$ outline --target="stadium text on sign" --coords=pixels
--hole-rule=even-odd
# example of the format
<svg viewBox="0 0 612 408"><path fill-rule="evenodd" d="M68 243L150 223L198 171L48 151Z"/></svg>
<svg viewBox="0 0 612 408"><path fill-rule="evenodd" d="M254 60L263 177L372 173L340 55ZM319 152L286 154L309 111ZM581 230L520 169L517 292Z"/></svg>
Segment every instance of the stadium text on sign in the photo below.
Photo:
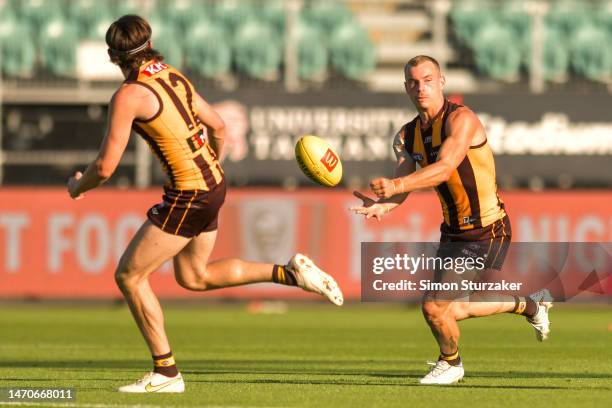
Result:
<svg viewBox="0 0 612 408"><path fill-rule="evenodd" d="M159 191L122 191L121 204L117 205L117 197L113 190L94 192L77 204L69 200L63 189L48 189L38 192L34 201L27 190L5 188L0 195L0 295L7 297L30 296L68 296L78 292L81 296L110 297L119 295L114 282L113 273L122 250L140 225L148 208L160 200ZM358 297L360 292L360 247L362 242L436 242L439 238L440 207L433 193L413 193L405 206L380 222L364 220L349 214L347 208L356 201L344 190L300 193L231 189L219 221L223 226L213 255L213 259L238 256L270 262L286 262L293 252L303 251L317 257L323 267L337 271L336 276L348 297ZM612 198L609 192L546 193L536 196L526 193L504 192L507 207L514 220L513 241L534 242L600 242L611 241L612 222L608 205ZM262 285L211 292L205 296L239 297L244 296L309 296L283 287ZM161 295L166 297L201 296L184 290L174 282L171 264L166 264L153 280ZM544 203L557 202L553 208Z"/></svg>

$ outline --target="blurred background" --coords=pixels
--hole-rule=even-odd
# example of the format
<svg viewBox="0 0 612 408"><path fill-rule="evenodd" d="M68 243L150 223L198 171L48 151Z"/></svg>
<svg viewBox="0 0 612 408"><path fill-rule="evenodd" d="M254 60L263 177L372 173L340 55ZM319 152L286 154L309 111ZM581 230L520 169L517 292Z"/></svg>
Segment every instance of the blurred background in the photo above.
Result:
<svg viewBox="0 0 612 408"><path fill-rule="evenodd" d="M393 175L394 157L390 144L396 131L417 114L404 92L403 65L413 56L426 53L438 59L447 78L447 97L471 107L483 122L496 157L498 182L512 218L516 241L611 241L612 211L612 1L545 0L171 0L0 0L0 295L7 298L38 297L118 297L112 277L116 261L149 207L160 200L164 174L144 143L134 134L119 168L107 186L79 202L70 201L63 187L69 175L84 168L95 156L104 134L108 101L122 80L119 70L109 62L103 37L109 25L122 14L135 13L148 18L153 28L153 45L164 54L167 62L182 70L228 123L228 137L223 165L232 188L221 216L221 229L214 257L237 256L253 260L284 263L296 250L309 253L340 280L350 298L359 299L359 258L361 241L437 241L442 212L433 193L415 193L403 207L378 224L349 214L346 207L356 203L351 189L364 189L372 177ZM295 142L303 134L316 134L332 142L344 164L344 178L340 188L320 189L301 174L292 154ZM212 293L212 297L294 297L295 291L262 285ZM158 291L169 298L187 294L173 282L169 264L158 275Z"/></svg>

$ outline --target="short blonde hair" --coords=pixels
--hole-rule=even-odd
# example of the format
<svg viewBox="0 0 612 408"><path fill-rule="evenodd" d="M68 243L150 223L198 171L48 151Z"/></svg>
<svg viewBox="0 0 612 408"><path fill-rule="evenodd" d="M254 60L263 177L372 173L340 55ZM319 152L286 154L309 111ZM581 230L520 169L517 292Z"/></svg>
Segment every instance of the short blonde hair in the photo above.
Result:
<svg viewBox="0 0 612 408"><path fill-rule="evenodd" d="M405 76L406 78L408 73L410 69L410 68L415 67L425 62L429 62L433 63L439 72L441 71L440 66L440 65L436 59L430 56L424 55L419 55L410 59L405 65L404 70Z"/></svg>

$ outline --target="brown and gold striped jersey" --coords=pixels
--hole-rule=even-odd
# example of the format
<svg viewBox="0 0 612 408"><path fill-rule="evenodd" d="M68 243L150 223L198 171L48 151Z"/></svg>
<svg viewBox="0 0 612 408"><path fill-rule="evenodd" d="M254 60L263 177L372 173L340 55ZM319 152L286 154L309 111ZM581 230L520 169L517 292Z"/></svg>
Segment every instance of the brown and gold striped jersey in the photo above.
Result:
<svg viewBox="0 0 612 408"><path fill-rule="evenodd" d="M506 214L503 203L497 192L496 177L494 159L491 149L486 140L482 144L470 147L465 157L459 165L453 172L448 181L440 184L435 189L441 202L446 230L453 231L464 231L487 226L503 218ZM406 124L398 134L394 143L396 154L404 154L424 167L434 163L437 159L440 148L446 138L445 127L448 116L454 111L461 106L446 100L443 108L433 121L432 125L426 130L422 130L419 116Z"/></svg>
<svg viewBox="0 0 612 408"><path fill-rule="evenodd" d="M203 124L194 109L194 98L195 90L190 81L174 68L162 62L150 61L140 66L139 70L131 73L125 83L144 86L155 95L159 103L159 110L155 115L147 120L134 120L133 129L144 138L162 165L169 179L170 187L181 190L200 190L209 191L222 182L223 173L215 153L207 141Z"/></svg>

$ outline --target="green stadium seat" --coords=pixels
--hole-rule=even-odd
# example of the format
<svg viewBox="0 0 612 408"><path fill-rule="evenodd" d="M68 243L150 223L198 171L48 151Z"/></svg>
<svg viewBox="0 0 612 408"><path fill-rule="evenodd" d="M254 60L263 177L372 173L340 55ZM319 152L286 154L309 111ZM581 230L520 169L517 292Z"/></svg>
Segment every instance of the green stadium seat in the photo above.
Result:
<svg viewBox="0 0 612 408"><path fill-rule="evenodd" d="M273 27L279 35L284 35L286 13L285 8L285 0L259 0L254 3L254 12L256 17L267 24Z"/></svg>
<svg viewBox="0 0 612 408"><path fill-rule="evenodd" d="M612 77L612 47L610 46L612 39L610 35L602 28L591 26L585 26L578 30L571 39L570 51L572 68L577 73L591 80L598 81L609 81Z"/></svg>
<svg viewBox="0 0 612 408"><path fill-rule="evenodd" d="M109 14L114 21L124 15L133 14L143 16L141 17L147 18L151 9L155 7L155 3L147 2L144 3L140 0L108 0L110 5L109 8ZM149 7L142 7L147 6Z"/></svg>
<svg viewBox="0 0 612 408"><path fill-rule="evenodd" d="M174 26L173 30L181 35L185 34L187 30L199 21L207 21L212 9L211 2L204 2L200 0L159 0L156 7L153 10L152 16L160 20L164 20L168 23Z"/></svg>
<svg viewBox="0 0 612 408"><path fill-rule="evenodd" d="M376 66L376 50L365 29L358 24L349 22L344 24L336 29L333 33L330 44L331 61L335 70L350 79L361 79Z"/></svg>
<svg viewBox="0 0 612 408"><path fill-rule="evenodd" d="M2 18L6 18L13 19L17 18L18 10L18 6L17 6L15 1L13 0L0 0L0 16L2 16Z"/></svg>
<svg viewBox="0 0 612 408"><path fill-rule="evenodd" d="M61 18L57 18L46 22L41 32L40 40L41 60L43 66L50 72L59 76L73 76L75 72L76 62L76 52L79 39L77 28Z"/></svg>
<svg viewBox="0 0 612 408"><path fill-rule="evenodd" d="M302 14L305 19L311 23L317 25L322 31L328 35L332 34L336 29L338 27L353 20L353 16L351 12L344 3L332 0L312 0L305 4L302 10Z"/></svg>
<svg viewBox="0 0 612 408"><path fill-rule="evenodd" d="M569 69L569 50L566 44L567 42L564 34L555 26L546 25L544 31L543 66L543 75L545 80L559 83L567 80ZM530 30L527 30L523 44L525 44L524 51L524 62L529 67L531 63L531 45Z"/></svg>
<svg viewBox="0 0 612 408"><path fill-rule="evenodd" d="M103 40L106 31L100 28L100 23L108 23L107 28L114 20L110 15L110 10L106 1L92 0L73 0L68 3L68 13L70 21L76 21L81 38L99 40Z"/></svg>
<svg viewBox="0 0 612 408"><path fill-rule="evenodd" d="M564 34L569 37L574 35L577 30L585 26L592 24L595 17L593 10L584 2L580 2L573 0L557 0L550 3L551 6L549 11L545 17L547 23L559 29Z"/></svg>
<svg viewBox="0 0 612 408"><path fill-rule="evenodd" d="M551 27L547 27L545 31L544 60L544 67L543 71L545 79L554 82L562 82L566 80L569 72L570 54L563 34L558 29Z"/></svg>
<svg viewBox="0 0 612 408"><path fill-rule="evenodd" d="M229 37L220 25L212 23L207 23L203 24L196 24L189 30L186 36L185 51L185 65L201 75L208 78L214 78L230 72L232 59L231 44Z"/></svg>
<svg viewBox="0 0 612 408"><path fill-rule="evenodd" d="M107 14L103 16L94 22L85 36L88 39L99 41L105 41L106 33L110 25L116 20L112 16Z"/></svg>
<svg viewBox="0 0 612 408"><path fill-rule="evenodd" d="M1 68L4 74L10 77L21 77L26 78L31 76L34 71L36 55L36 51L32 34L27 25L22 23L8 14L0 16L0 43L2 43L1 52Z"/></svg>
<svg viewBox="0 0 612 408"><path fill-rule="evenodd" d="M59 17L63 17L64 13L64 4L62 1L52 0L22 0L15 3L15 8L18 12L18 15L32 27L42 27L46 21Z"/></svg>
<svg viewBox="0 0 612 408"><path fill-rule="evenodd" d="M473 41L473 49L477 68L484 74L498 80L513 81L518 79L519 74L522 61L522 48L516 44L520 44L519 39L512 29L496 23L490 22L478 31Z"/></svg>
<svg viewBox="0 0 612 408"><path fill-rule="evenodd" d="M309 24L305 21L300 21L297 28L298 46L298 74L301 79L320 79L327 71L329 56L328 47L323 35L317 27Z"/></svg>
<svg viewBox="0 0 612 408"><path fill-rule="evenodd" d="M596 15L595 19L597 24L598 24L610 34L612 35L612 0L605 0L600 2L598 7L595 10L595 15Z"/></svg>
<svg viewBox="0 0 612 408"><path fill-rule="evenodd" d="M492 7L490 1L484 0L462 0L454 2L449 14L453 27L455 33L458 39L467 45L472 46L472 42L480 29L487 24L496 20L498 15Z"/></svg>
<svg viewBox="0 0 612 408"><path fill-rule="evenodd" d="M246 2L242 0L220 0L215 3L214 12L214 17L223 24L226 31L231 33L239 30L241 26L247 24L251 21L256 18L255 13L255 9L252 2Z"/></svg>
<svg viewBox="0 0 612 408"><path fill-rule="evenodd" d="M526 11L527 4L529 0L508 0L503 3L496 14L496 18L503 24L510 28L523 40L528 36L531 24L531 18Z"/></svg>
<svg viewBox="0 0 612 408"><path fill-rule="evenodd" d="M158 17L149 19L152 31L152 42L153 48L159 51L164 57L164 61L178 69L183 68L183 45L180 34L177 31L173 25Z"/></svg>
<svg viewBox="0 0 612 408"><path fill-rule="evenodd" d="M282 58L282 44L278 37L272 28L262 23L253 20L240 26L234 38L234 60L239 71L248 75L253 78L267 80L275 79L278 73Z"/></svg>

